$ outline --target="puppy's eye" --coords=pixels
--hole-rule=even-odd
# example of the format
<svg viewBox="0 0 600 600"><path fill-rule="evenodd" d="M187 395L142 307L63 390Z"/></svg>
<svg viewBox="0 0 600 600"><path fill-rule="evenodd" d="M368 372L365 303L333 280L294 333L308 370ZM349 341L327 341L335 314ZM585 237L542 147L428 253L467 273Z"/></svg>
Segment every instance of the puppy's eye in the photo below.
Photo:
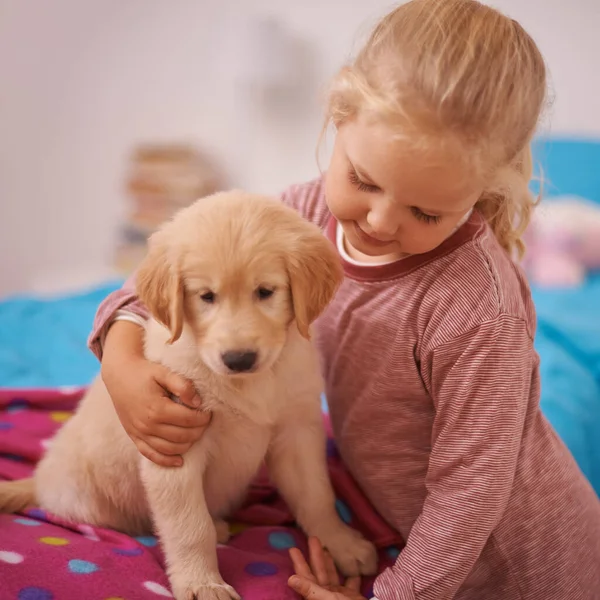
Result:
<svg viewBox="0 0 600 600"><path fill-rule="evenodd" d="M208 291L200 295L201 300L207 304L211 304L215 302L216 297L215 293L211 291Z"/></svg>
<svg viewBox="0 0 600 600"><path fill-rule="evenodd" d="M259 300L265 300L273 296L275 290L267 288L261 286L256 290L256 294Z"/></svg>

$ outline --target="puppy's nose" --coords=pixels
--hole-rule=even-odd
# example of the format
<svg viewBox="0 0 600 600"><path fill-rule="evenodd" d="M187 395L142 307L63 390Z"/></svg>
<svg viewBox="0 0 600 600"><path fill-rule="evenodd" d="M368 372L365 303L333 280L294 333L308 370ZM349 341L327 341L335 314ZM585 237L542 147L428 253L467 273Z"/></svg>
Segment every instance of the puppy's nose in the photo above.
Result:
<svg viewBox="0 0 600 600"><path fill-rule="evenodd" d="M257 357L257 352L245 350L239 351L228 351L223 353L222 356L223 363L232 371L238 373L250 371L256 363Z"/></svg>

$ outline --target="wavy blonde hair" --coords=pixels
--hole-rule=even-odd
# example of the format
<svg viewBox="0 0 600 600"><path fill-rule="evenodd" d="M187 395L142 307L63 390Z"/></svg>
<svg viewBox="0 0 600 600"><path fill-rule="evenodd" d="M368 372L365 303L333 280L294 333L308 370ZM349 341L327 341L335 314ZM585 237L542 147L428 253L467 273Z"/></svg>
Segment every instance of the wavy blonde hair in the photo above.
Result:
<svg viewBox="0 0 600 600"><path fill-rule="evenodd" d="M337 127L362 112L393 125L395 134L424 149L446 143L468 163L474 175L483 179L485 190L477 204L500 243L510 253L522 256L524 249L522 238L537 200L531 193L528 186L532 176L531 142L544 106L547 88L545 62L534 41L518 23L492 8L474 0L413 0L397 7L380 21L353 62L340 70L331 83L328 95L325 126L331 122Z"/></svg>

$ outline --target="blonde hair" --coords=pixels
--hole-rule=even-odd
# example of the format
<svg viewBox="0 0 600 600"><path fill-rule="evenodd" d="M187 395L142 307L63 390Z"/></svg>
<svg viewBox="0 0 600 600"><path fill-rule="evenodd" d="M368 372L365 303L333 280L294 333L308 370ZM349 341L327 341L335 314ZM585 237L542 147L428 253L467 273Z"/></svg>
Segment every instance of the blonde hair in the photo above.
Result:
<svg viewBox="0 0 600 600"><path fill-rule="evenodd" d="M333 122L336 127L361 112L392 125L396 133L420 148L437 147L445 140L474 170L484 183L485 189L477 204L502 246L510 253L523 254L522 237L537 201L527 187L532 176L531 142L544 105L547 84L544 60L534 41L517 22L474 0L413 0L397 7L380 21L352 63L342 69L333 80L329 90L325 123Z"/></svg>

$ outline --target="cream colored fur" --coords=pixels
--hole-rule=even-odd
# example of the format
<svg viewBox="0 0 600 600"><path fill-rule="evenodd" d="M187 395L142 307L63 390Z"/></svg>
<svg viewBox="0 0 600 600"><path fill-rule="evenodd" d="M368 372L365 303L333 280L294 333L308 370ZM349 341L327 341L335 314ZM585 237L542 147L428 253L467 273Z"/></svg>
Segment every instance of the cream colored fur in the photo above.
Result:
<svg viewBox="0 0 600 600"><path fill-rule="evenodd" d="M183 468L162 468L141 457L120 424L108 393L100 377L93 383L72 419L59 431L31 481L0 483L0 509L14 511L34 502L61 517L138 534L156 529L164 549L172 591L177 600L227 600L240 597L220 576L216 550L217 541L226 539L227 530L222 521L239 503L264 459L272 478L306 534L319 536L345 574L372 574L377 566L374 547L338 518L325 461L325 440L320 411L321 380L317 354L309 339L309 326L330 301L342 278L338 256L319 230L276 201L232 191L201 200L184 210L152 237L148 256L138 274L138 293L153 315L146 329L145 356L192 380L213 418L202 439L185 455ZM233 374L223 363L223 352L252 349L258 356L254 372ZM260 297L265 289L274 291L271 297ZM214 294L213 302L205 302L207 291Z"/></svg>

